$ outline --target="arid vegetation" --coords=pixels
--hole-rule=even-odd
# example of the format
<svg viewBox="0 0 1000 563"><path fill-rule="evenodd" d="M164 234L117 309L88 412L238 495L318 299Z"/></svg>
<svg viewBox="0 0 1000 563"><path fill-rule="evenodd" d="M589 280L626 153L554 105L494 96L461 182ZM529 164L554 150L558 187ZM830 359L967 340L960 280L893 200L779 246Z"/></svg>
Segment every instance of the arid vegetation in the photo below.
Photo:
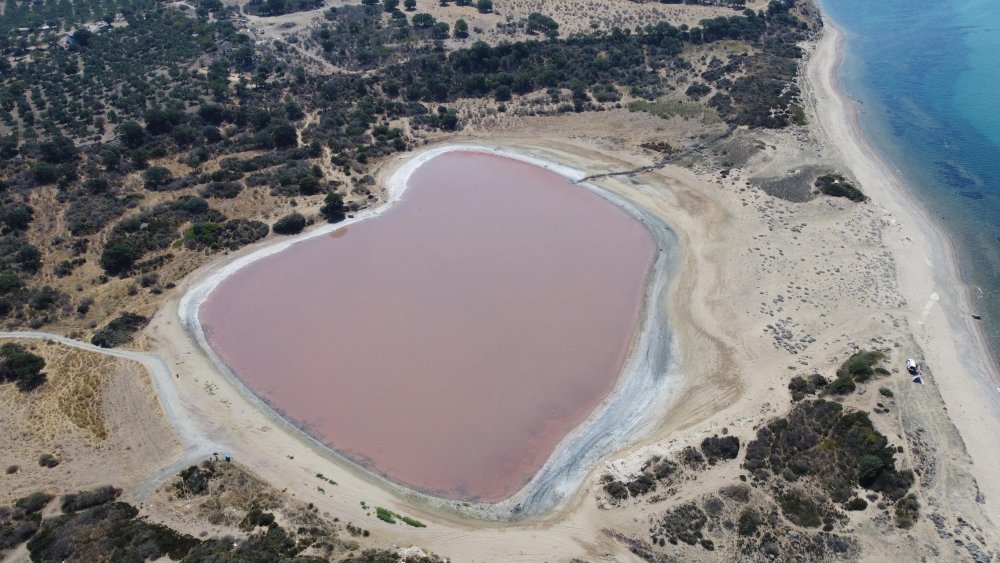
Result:
<svg viewBox="0 0 1000 563"><path fill-rule="evenodd" d="M407 150L428 137L463 128L458 102L472 100L513 113L542 114L607 110L631 101L634 109L717 119L715 112L730 123L773 127L785 125L798 96L785 69L800 55L791 45L810 30L790 0L774 1L767 9L709 18L695 28L656 21L631 30L597 23L585 33L562 34L558 18L535 10L512 22L512 42L476 41L479 32L463 20L446 22L396 2L336 7L323 11L317 25L273 41L255 41L238 13L214 0L200 0L192 8L141 3L75 4L72 11L52 2L34 17L15 7L5 11L0 106L0 178L5 189L0 216L0 311L9 326L66 326L76 333L96 330L98 310L116 317L141 287L148 303L209 254L234 250L267 236L274 212L314 220L337 221L379 199L367 172L385 155ZM722 64L687 59L686 49L733 40L745 42L751 52ZM315 8L314 3L275 1L248 4L247 12L270 16ZM458 3L472 17L492 17L492 6ZM306 68L302 50L330 65L322 74ZM692 70L708 64L711 81L692 83ZM666 102L675 88L686 90L695 101ZM75 39L59 41L58 29L77 31ZM274 232L298 232L297 218ZM138 278L158 274L159 282L147 285ZM148 317L151 306L130 310Z"/></svg>

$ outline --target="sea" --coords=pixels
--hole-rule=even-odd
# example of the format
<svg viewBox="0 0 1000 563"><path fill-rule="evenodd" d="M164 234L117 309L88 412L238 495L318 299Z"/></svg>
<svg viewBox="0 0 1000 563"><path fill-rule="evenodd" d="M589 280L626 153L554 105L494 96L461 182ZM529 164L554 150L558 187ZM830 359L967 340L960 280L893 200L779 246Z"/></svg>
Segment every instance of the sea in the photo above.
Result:
<svg viewBox="0 0 1000 563"><path fill-rule="evenodd" d="M895 169L934 219L953 237L963 277L972 289L974 310L967 313L980 315L995 359L1000 357L1000 0L822 0L823 13L846 32L844 62L838 74L843 91L859 104L861 129L868 140Z"/></svg>

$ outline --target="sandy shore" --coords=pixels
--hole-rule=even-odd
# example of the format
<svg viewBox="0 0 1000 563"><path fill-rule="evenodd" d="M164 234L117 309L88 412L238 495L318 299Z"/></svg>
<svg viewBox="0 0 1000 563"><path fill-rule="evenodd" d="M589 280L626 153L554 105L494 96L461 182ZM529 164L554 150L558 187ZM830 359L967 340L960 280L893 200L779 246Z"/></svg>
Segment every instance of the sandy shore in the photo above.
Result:
<svg viewBox="0 0 1000 563"><path fill-rule="evenodd" d="M963 281L949 237L918 202L902 180L864 137L859 126L857 108L839 88L836 75L843 58L844 32L827 19L827 25L808 66L808 76L818 129L827 137L828 150L839 152L843 161L874 201L887 209L898 222L895 236L886 237L885 243L898 258L900 288L908 302L907 313L910 329L925 354L923 361L933 373L953 421L960 432L974 461L974 474L985 496L989 513L1000 514L1000 479L996 479L1000 458L995 441L1000 431L1000 378L981 329L971 315L971 291Z"/></svg>

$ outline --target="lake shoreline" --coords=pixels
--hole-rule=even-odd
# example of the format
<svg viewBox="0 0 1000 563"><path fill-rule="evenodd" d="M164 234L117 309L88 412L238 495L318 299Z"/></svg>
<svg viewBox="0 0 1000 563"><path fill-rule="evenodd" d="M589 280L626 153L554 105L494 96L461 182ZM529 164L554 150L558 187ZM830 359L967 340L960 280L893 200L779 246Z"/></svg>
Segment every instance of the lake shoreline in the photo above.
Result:
<svg viewBox="0 0 1000 563"><path fill-rule="evenodd" d="M538 516L554 509L574 492L597 460L635 441L643 429L649 429L656 423L651 414L665 399L671 378L663 375L675 371L676 346L663 315L670 283L670 267L676 242L673 232L661 219L619 196L583 180L587 173L571 166L533 154L528 150L478 144L450 143L426 149L385 170L381 179L386 188L387 203L339 223L319 226L288 240L272 241L204 272L179 301L178 314L187 331L216 369L248 399L298 435L332 454L339 460L372 475L383 485L401 494L422 500L434 506L485 519L508 519ZM421 492L394 482L370 468L362 466L319 441L251 390L210 347L198 317L199 308L213 291L227 278L253 262L282 251L293 245L381 215L402 197L411 174L434 157L453 151L476 152L501 156L530 164L557 174L613 203L645 226L659 250L648 272L639 329L633 337L625 363L611 391L596 410L558 443L543 466L521 490L507 499L495 503L457 501ZM650 303L660 303L661 307L651 307Z"/></svg>

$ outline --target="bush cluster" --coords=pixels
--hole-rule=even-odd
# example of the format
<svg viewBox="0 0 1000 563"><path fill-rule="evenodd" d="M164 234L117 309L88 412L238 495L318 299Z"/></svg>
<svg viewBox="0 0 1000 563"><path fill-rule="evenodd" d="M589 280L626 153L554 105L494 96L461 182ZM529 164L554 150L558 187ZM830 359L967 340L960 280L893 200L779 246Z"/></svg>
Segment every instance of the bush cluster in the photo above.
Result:
<svg viewBox="0 0 1000 563"><path fill-rule="evenodd" d="M913 472L897 470L895 463L895 449L889 445L887 438L875 429L867 413L861 411L845 412L844 407L836 403L819 399L798 403L786 417L778 418L759 430L756 438L747 445L744 467L752 472L757 479L767 480L771 475L796 478L808 476L818 483L834 502L846 503L853 497L858 486L881 493L893 500L901 499L913 482Z"/></svg>
<svg viewBox="0 0 1000 563"><path fill-rule="evenodd" d="M111 321L103 328L95 332L90 343L103 348L113 348L131 342L134 334L139 330L147 325L149 321L147 317L126 311Z"/></svg>
<svg viewBox="0 0 1000 563"><path fill-rule="evenodd" d="M0 382L7 381L14 382L21 391L32 391L44 383L48 379L42 371L47 364L43 358L28 351L21 344L7 343L0 347Z"/></svg>

